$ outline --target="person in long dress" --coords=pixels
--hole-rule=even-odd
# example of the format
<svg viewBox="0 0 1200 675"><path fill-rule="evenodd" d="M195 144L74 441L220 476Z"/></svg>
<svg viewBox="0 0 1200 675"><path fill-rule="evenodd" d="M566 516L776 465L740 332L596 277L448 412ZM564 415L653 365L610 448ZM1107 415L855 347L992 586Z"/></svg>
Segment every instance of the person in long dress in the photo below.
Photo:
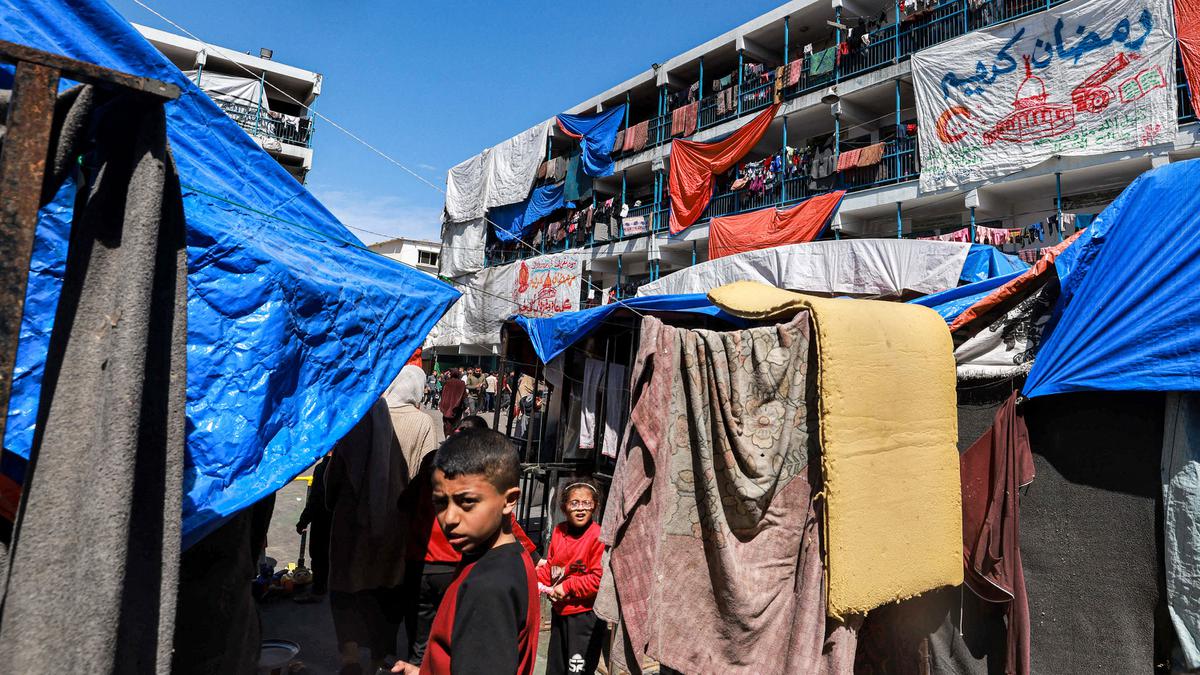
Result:
<svg viewBox="0 0 1200 675"><path fill-rule="evenodd" d="M406 490L427 455L436 448L436 436L432 419L418 408L423 392L425 376L419 367L407 365L368 413L336 446L326 477L326 498L333 515L330 537L329 596L342 662L341 675L372 673L384 665L388 656L396 654L396 641L403 614L403 589L405 550L409 528L407 511L401 505ZM360 646L370 649L371 670L365 670L359 656Z"/></svg>

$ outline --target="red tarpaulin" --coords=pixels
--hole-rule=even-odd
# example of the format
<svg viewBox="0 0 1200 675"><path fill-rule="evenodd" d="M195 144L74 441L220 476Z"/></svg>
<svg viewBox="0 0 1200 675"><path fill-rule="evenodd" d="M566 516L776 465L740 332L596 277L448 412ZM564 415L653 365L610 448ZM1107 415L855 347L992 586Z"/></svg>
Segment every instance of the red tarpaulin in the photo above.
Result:
<svg viewBox="0 0 1200 675"><path fill-rule="evenodd" d="M1200 114L1200 0L1175 0L1175 19L1178 43L1189 88L1192 108Z"/></svg>
<svg viewBox="0 0 1200 675"><path fill-rule="evenodd" d="M672 141L670 158L669 189L671 207L670 232L676 234L695 223L700 217L712 196L715 174L723 173L731 168L755 146L765 132L778 109L780 104L775 104L765 110L746 125L723 140L711 143L677 140Z"/></svg>
<svg viewBox="0 0 1200 675"><path fill-rule="evenodd" d="M838 207L845 192L838 191L808 199L786 210L777 210L772 207L743 214L711 219L709 236L709 260L743 252L784 245L811 241L817 237L826 226Z"/></svg>

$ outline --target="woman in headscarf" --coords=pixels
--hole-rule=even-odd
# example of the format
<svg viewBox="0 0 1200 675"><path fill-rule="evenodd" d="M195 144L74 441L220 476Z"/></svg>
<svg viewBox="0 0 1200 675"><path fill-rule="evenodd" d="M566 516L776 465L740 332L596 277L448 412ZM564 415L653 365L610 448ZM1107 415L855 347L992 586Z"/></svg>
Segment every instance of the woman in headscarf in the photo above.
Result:
<svg viewBox="0 0 1200 675"><path fill-rule="evenodd" d="M466 398L467 390L465 382L461 378L461 373L456 369L450 371L449 378L443 387L439 409L442 413L444 434L449 437L460 422L466 407Z"/></svg>
<svg viewBox="0 0 1200 675"><path fill-rule="evenodd" d="M437 447L432 419L417 407L423 393L424 373L418 366L405 366L381 399L377 400L367 415L336 445L326 476L326 499L333 514L330 538L329 585L330 603L343 664L340 675L376 672L389 654L394 654L399 625L403 617L402 592L406 540L408 531L407 510L400 504L426 456ZM372 663L367 671L358 657L360 645L370 648Z"/></svg>

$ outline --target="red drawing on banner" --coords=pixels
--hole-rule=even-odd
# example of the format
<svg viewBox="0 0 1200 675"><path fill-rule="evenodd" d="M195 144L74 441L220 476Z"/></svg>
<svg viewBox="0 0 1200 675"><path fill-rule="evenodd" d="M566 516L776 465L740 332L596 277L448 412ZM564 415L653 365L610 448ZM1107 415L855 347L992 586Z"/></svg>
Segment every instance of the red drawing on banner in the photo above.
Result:
<svg viewBox="0 0 1200 675"><path fill-rule="evenodd" d="M1164 127L1158 123L1144 125L1142 130L1141 143L1143 145L1153 145L1155 141L1162 132Z"/></svg>
<svg viewBox="0 0 1200 675"><path fill-rule="evenodd" d="M529 289L530 273L526 263L522 261L518 273L518 282L517 289L518 293L524 293Z"/></svg>
<svg viewBox="0 0 1200 675"><path fill-rule="evenodd" d="M1133 53L1120 52L1082 81L1071 93L1072 101L1079 112L1098 113L1104 110L1111 102L1115 93L1106 83L1135 60L1141 59L1140 55ZM1121 102L1127 102L1123 94Z"/></svg>
<svg viewBox="0 0 1200 675"><path fill-rule="evenodd" d="M1135 75L1121 82L1118 87L1122 103L1127 103L1138 100L1153 90L1167 87L1167 82L1159 65L1144 69Z"/></svg>
<svg viewBox="0 0 1200 675"><path fill-rule="evenodd" d="M1026 77L1018 87L1013 104L1014 110L1003 118L990 130L983 134L984 144L989 145L999 140L1021 143L1036 139L1061 135L1075 127L1075 110L1071 105L1047 103L1048 95L1043 80L1032 74L1030 56L1024 56Z"/></svg>
<svg viewBox="0 0 1200 675"><path fill-rule="evenodd" d="M967 136L970 131L968 123L959 120L960 117L968 120L972 120L972 113L967 107L955 105L949 108L940 115L936 124L936 132L940 140L946 144L952 144Z"/></svg>

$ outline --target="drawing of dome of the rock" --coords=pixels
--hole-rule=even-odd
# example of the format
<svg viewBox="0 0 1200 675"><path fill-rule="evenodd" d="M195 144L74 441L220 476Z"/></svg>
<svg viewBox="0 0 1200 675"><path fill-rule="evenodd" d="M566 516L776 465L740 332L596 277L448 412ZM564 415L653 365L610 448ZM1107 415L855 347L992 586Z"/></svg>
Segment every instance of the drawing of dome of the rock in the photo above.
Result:
<svg viewBox="0 0 1200 675"><path fill-rule="evenodd" d="M1048 95L1044 81L1033 74L1029 55L1025 57L1025 78L1018 87L1013 102L1013 111L997 122L993 128L983 134L983 142L989 145L1001 140L1016 143L1057 136L1075 127L1075 111L1073 105L1047 103Z"/></svg>

